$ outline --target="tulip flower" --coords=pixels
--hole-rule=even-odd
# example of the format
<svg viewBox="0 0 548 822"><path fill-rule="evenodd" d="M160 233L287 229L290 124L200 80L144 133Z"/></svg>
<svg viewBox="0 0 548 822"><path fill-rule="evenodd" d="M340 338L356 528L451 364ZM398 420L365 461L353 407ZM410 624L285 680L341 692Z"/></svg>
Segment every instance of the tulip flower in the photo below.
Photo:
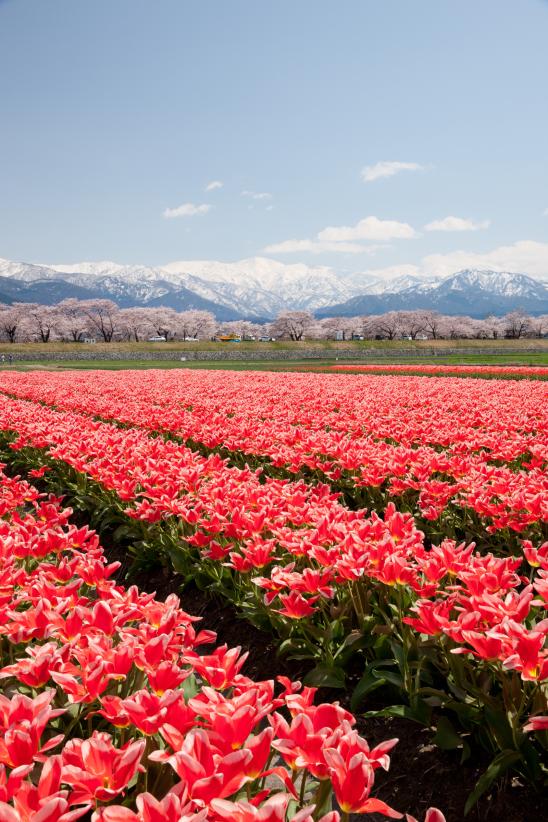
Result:
<svg viewBox="0 0 548 822"><path fill-rule="evenodd" d="M378 813L393 818L402 818L402 814L396 811L380 800L369 797L374 781L374 771L365 753L356 753L343 756L339 750L330 747L324 751L324 756L327 764L335 795L344 814L355 813L363 814Z"/></svg>
<svg viewBox="0 0 548 822"><path fill-rule="evenodd" d="M106 733L95 732L89 739L69 739L62 753L62 781L72 787L75 802L84 802L97 800L108 801L122 792L142 768L140 761L145 748L145 740L130 742L120 748L114 746L110 735Z"/></svg>
<svg viewBox="0 0 548 822"><path fill-rule="evenodd" d="M431 808L427 810L424 820L424 822L446 822L445 816L437 808ZM406 822L419 822L416 818L406 813Z"/></svg>
<svg viewBox="0 0 548 822"><path fill-rule="evenodd" d="M548 716L532 716L524 727L524 731L528 732L533 731L548 731Z"/></svg>
<svg viewBox="0 0 548 822"><path fill-rule="evenodd" d="M62 734L55 735L45 743L41 744L41 738L50 720L64 713L64 709L52 709L51 704L56 692L50 689L43 692L33 699L16 693L11 699L0 694L0 731L3 735L0 739L0 763L13 768L30 764L34 761L42 761L45 753L55 747L63 738Z"/></svg>

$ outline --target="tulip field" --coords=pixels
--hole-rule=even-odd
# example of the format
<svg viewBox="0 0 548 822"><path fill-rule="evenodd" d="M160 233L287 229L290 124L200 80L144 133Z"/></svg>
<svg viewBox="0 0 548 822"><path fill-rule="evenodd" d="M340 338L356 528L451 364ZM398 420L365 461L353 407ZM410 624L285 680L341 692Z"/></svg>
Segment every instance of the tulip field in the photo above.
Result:
<svg viewBox="0 0 548 822"><path fill-rule="evenodd" d="M0 674L0 822L70 820L168 822L234 819L238 822L343 822L352 814L413 820L406 808L376 797L375 779L398 755L397 739L371 744L356 728L356 717L404 718L428 729L432 745L455 754L456 761L485 763L464 808L467 814L493 786L512 779L540 794L548 784L548 393L541 379L488 379L448 376L153 370L149 371L0 373L0 639L3 647ZM306 666L305 681L250 679L245 673L246 652L221 645L185 608L185 587L192 585L227 603L245 620L274 637L281 657ZM155 567L177 581L181 592L163 599L120 578L113 551L127 555L140 578ZM443 809L423 808L420 822L444 822Z"/></svg>
<svg viewBox="0 0 548 822"><path fill-rule="evenodd" d="M358 364L338 364L330 366L332 370L337 371L368 373L382 373L415 374L437 376L454 375L467 377L471 376L504 379L509 378L548 379L548 366L522 366L500 365L425 364L416 362L408 364L370 364L366 363Z"/></svg>

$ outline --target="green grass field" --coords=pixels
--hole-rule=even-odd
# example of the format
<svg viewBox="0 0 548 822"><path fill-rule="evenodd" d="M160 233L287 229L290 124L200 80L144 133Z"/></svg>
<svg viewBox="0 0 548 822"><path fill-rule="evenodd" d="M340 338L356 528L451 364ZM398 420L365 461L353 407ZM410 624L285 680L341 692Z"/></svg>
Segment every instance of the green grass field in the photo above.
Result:
<svg viewBox="0 0 548 822"><path fill-rule="evenodd" d="M332 366L348 364L354 366L375 364L385 366L388 373L393 365L409 365L412 370L413 365L421 364L451 365L548 366L548 353L515 355L462 355L423 357L415 359L402 357L380 358L371 357L366 360L350 360L333 358L298 360L240 360L190 361L182 362L178 360L97 360L91 361L54 359L0 366L7 370L95 370L162 369L216 369L240 371L246 370L289 371L330 371ZM333 373L348 373L341 370Z"/></svg>
<svg viewBox="0 0 548 822"><path fill-rule="evenodd" d="M0 342L0 354L16 356L22 354L30 358L33 352L52 355L88 352L97 355L102 353L109 354L113 352L169 352L179 356L192 351L245 351L265 353L267 359L269 352L284 350L297 350L303 348L329 352L329 357L336 357L338 352L347 350L362 351L369 356L369 352L377 350L384 351L415 351L419 354L425 351L435 351L441 353L446 349L464 351L471 349L508 349L524 351L548 353L548 339L528 338L513 340L430 340L426 341L394 340L335 341L329 340L304 340L299 342L285 341L265 343L258 342L226 343L203 341L196 343L175 342L157 343L144 342L134 343L97 343L93 345L57 342L45 343L13 343Z"/></svg>
<svg viewBox="0 0 548 822"><path fill-rule="evenodd" d="M368 341L344 342L322 341L226 344L206 342L153 344L149 343L97 344L91 346L69 343L0 345L0 354L6 357L0 368L19 370L78 370L173 369L208 369L289 371L328 370L334 365L350 364L355 365L383 364L389 372L392 365L434 364L449 365L548 366L548 339L522 340L448 340L423 342L403 341ZM226 350L227 358L218 360L180 360L196 351L222 353ZM314 353L313 358L273 359L273 355L279 357L282 351L300 351L303 347ZM72 354L92 354L99 359L88 360L63 358ZM160 354L169 354L173 359L149 359ZM128 356L130 352L141 357L133 359ZM7 360L10 354L14 357L11 366ZM229 359L237 353L243 359ZM350 351L354 354L351 359L344 354ZM490 353L495 347L500 353ZM35 353L41 358L33 359Z"/></svg>

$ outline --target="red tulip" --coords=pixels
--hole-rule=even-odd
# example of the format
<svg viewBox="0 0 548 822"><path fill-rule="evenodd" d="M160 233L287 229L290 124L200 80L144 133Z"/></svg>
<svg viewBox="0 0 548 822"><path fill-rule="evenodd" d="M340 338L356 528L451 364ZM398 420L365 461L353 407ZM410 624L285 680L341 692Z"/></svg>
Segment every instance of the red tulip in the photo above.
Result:
<svg viewBox="0 0 548 822"><path fill-rule="evenodd" d="M115 747L109 734L96 732L87 740L72 739L67 742L62 753L62 781L73 788L74 801L78 802L94 800L107 801L121 793L142 767L140 763L145 747L145 741L141 740L128 743L119 749Z"/></svg>
<svg viewBox="0 0 548 822"><path fill-rule="evenodd" d="M343 813L357 813L361 814L378 813L393 818L401 818L402 814L394 810L379 799L370 798L370 794L374 780L373 769L365 753L356 753L345 758L339 751L333 748L328 748L324 753L335 795Z"/></svg>

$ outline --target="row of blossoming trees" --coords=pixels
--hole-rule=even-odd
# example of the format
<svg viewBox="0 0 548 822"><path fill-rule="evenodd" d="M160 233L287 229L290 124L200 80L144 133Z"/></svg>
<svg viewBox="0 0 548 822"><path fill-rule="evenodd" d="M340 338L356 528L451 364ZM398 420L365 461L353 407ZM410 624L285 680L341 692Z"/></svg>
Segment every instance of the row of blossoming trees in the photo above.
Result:
<svg viewBox="0 0 548 822"><path fill-rule="evenodd" d="M290 311L282 313L272 322L263 324L247 321L218 322L210 312L197 310L178 311L168 308L120 308L110 300L79 300L70 298L52 306L29 303L16 303L10 306L0 306L0 338L10 343L64 341L80 342L89 338L103 342L122 341L144 341L155 335L168 339L211 339L220 334L231 334L244 338L270 337L298 341L304 339L349 339L362 337L366 339L447 339L470 338L487 339L541 337L548 332L548 315L532 317L518 310L501 317L490 316L482 320L464 316L449 316L426 310L388 312L384 314L352 317L336 317L318 320L307 311Z"/></svg>

